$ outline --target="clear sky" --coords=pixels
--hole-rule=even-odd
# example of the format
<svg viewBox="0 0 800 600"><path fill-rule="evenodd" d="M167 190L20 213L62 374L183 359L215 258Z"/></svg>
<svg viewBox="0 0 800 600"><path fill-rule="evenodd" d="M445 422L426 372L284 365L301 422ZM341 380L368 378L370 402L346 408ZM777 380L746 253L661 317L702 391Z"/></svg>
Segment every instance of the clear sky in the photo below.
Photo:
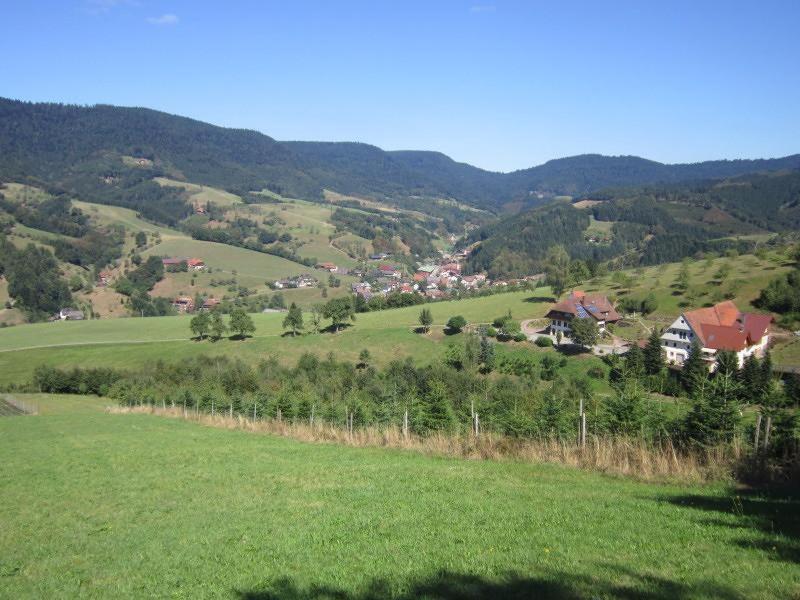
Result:
<svg viewBox="0 0 800 600"><path fill-rule="evenodd" d="M148 106L222 125L256 129L278 139L363 141L389 149L434 149L483 168L506 171L536 165L553 158L589 152L638 155L666 162L689 162L716 158L771 157L800 152L800 0L716 1L587 0L507 2L500 0L305 1L5 0L0 5L0 95L27 100Z"/></svg>

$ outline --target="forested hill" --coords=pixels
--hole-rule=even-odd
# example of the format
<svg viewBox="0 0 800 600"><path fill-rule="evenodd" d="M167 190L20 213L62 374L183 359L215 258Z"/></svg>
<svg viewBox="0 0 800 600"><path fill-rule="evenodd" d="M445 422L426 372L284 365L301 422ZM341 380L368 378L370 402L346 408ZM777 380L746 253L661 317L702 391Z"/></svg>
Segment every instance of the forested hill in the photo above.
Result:
<svg viewBox="0 0 800 600"><path fill-rule="evenodd" d="M536 167L507 174L490 172L453 160L438 152L388 151L362 143L280 142L258 132L218 127L198 121L143 108L126 108L103 105L84 107L0 99L0 179L29 181L97 201L135 207L144 203L175 202L168 194L146 184L158 174L240 192L266 188L288 196L319 200L324 189L400 202L412 198L450 198L489 210L535 206L551 195L581 195L609 187L727 177L749 173L800 167L800 155L768 160L717 161L682 165L667 165L635 157L579 156L554 160Z"/></svg>
<svg viewBox="0 0 800 600"><path fill-rule="evenodd" d="M719 252L732 249L743 251L752 250L754 235L800 231L800 170L765 174L754 174L720 180L609 189L594 193L591 201L558 202L503 218L478 229L467 242L481 241L468 260L467 271L487 271L494 277L516 276L543 270L548 249L557 244L563 245L572 258L597 263L612 259L628 266L659 264L706 252Z"/></svg>

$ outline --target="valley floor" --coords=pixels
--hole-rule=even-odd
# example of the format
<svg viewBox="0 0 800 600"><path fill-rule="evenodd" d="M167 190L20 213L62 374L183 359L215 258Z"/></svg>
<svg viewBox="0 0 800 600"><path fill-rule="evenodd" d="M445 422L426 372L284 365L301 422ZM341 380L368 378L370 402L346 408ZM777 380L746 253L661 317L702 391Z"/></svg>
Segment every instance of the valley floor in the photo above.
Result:
<svg viewBox="0 0 800 600"><path fill-rule="evenodd" d="M105 400L90 397L26 395L19 398L39 406L39 416L0 417L0 559L1 597L103 597L356 598L601 597L656 598L789 598L800 593L800 506L795 498L738 493L721 486L697 487L647 484L554 466L435 458L403 451L306 444L286 439L204 427L176 419L105 413Z"/></svg>

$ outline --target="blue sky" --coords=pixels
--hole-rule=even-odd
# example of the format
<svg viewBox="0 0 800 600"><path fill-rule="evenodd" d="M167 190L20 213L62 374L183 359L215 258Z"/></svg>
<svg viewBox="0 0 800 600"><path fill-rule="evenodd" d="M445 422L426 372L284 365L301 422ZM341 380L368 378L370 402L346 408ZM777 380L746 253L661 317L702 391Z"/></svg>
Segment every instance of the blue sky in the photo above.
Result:
<svg viewBox="0 0 800 600"><path fill-rule="evenodd" d="M634 154L666 162L690 162L715 158L768 157L800 153L800 2L761 0L757 2L543 1L435 1L310 2L294 1L19 0L3 2L0 38L0 95L28 100L148 106L222 125L256 129L278 139L363 141L389 149L440 150L458 160L493 170L512 170L579 153Z"/></svg>

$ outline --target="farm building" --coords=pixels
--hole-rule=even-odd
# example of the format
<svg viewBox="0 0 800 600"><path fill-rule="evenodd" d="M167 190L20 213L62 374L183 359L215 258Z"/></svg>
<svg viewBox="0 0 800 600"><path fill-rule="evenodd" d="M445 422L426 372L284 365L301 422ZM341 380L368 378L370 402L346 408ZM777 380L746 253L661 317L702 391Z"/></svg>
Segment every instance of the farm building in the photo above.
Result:
<svg viewBox="0 0 800 600"><path fill-rule="evenodd" d="M607 297L602 295L590 295L576 289L568 295L565 299L554 304L546 316L551 321L550 330L554 333L560 332L568 336L571 332L570 321L575 318L591 318L595 320L600 331L605 331L605 326L609 323L615 323L621 318Z"/></svg>
<svg viewBox="0 0 800 600"><path fill-rule="evenodd" d="M709 363L709 368L713 370L718 352L723 350L735 352L740 367L744 364L744 360L751 355L762 358L769 344L769 327L773 317L769 315L750 313L742 313L732 301L724 301L713 306L685 312L678 317L662 334L661 339L667 362L678 365L684 364L689 355L693 341L697 341L701 347L702 358Z"/></svg>

